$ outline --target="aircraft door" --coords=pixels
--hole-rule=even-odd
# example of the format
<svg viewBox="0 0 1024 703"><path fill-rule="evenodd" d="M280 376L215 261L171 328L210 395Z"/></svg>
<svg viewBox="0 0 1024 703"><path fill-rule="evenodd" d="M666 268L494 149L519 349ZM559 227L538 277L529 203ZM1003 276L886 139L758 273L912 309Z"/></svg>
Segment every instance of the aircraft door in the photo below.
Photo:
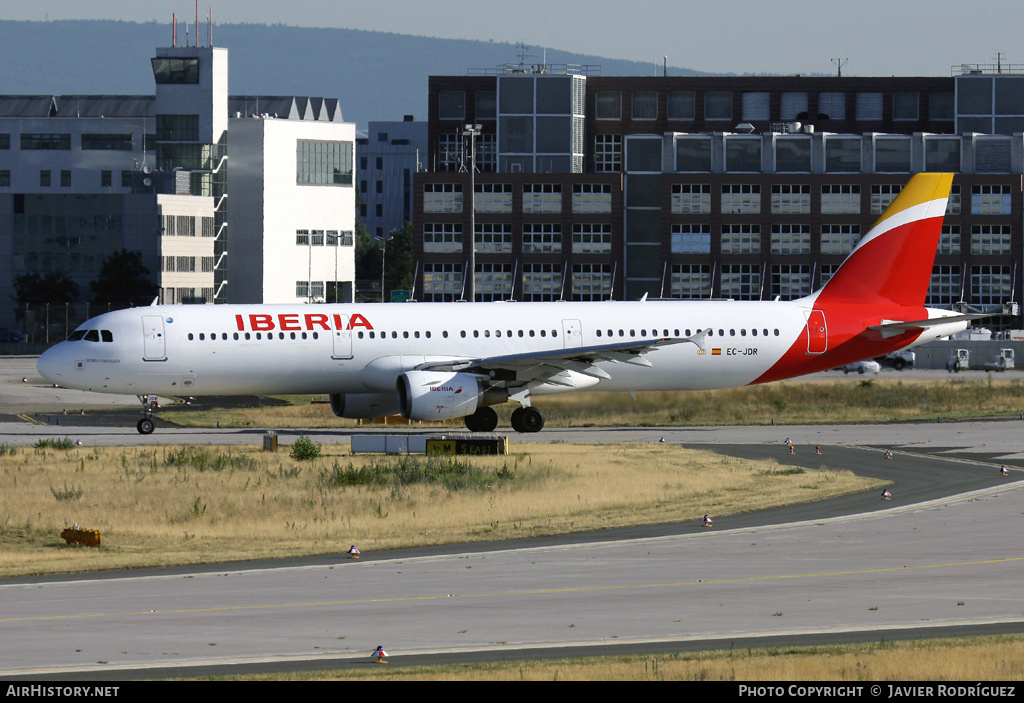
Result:
<svg viewBox="0 0 1024 703"><path fill-rule="evenodd" d="M580 320L562 320L564 344L564 348L574 348L582 346L582 330Z"/></svg>
<svg viewBox="0 0 1024 703"><path fill-rule="evenodd" d="M334 318L340 329L333 330L333 341L332 358L337 359L349 359L353 357L352 344L352 332L349 328L349 316L345 315L335 315Z"/></svg>
<svg viewBox="0 0 1024 703"><path fill-rule="evenodd" d="M167 361L164 324L164 318L159 315L144 315L142 319L144 338L144 361Z"/></svg>
<svg viewBox="0 0 1024 703"><path fill-rule="evenodd" d="M820 310L812 310L809 314L807 320L808 345L807 352L808 355L821 355L827 352L828 344L827 327L824 312Z"/></svg>

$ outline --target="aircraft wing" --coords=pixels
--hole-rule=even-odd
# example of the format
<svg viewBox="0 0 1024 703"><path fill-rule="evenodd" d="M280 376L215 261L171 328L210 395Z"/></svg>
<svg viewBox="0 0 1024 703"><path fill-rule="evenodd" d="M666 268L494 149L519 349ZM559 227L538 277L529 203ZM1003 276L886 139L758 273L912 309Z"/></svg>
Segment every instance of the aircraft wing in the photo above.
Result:
<svg viewBox="0 0 1024 703"><path fill-rule="evenodd" d="M710 331L710 327L686 338L657 338L516 354L428 363L417 368L421 370L478 373L512 385L522 385L528 383L552 383L571 387L575 385L558 379L559 374L570 371L599 380L612 378L606 371L595 365L600 362L623 363L649 367L653 365L645 356L649 353L667 345L691 343L704 350L706 336Z"/></svg>

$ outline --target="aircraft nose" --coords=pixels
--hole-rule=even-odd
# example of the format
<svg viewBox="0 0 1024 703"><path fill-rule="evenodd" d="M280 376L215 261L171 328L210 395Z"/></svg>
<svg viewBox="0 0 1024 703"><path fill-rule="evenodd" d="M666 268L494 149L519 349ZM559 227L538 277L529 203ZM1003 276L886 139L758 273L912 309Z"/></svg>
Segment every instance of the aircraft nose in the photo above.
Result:
<svg viewBox="0 0 1024 703"><path fill-rule="evenodd" d="M61 383L63 373L65 372L63 360L65 356L61 348L64 344L58 344L42 353L37 361L37 369L40 375L46 380L51 383L57 384Z"/></svg>

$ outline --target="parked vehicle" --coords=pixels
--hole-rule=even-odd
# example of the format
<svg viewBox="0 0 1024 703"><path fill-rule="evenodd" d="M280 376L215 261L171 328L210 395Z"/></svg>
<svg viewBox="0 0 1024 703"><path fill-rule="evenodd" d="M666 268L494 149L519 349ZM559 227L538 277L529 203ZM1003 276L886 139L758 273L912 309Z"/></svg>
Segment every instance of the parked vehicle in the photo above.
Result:
<svg viewBox="0 0 1024 703"><path fill-rule="evenodd" d="M946 366L947 371L951 373L970 369L970 354L968 350L964 349L953 349L947 359Z"/></svg>
<svg viewBox="0 0 1024 703"><path fill-rule="evenodd" d="M881 369L881 365L877 361L871 360L865 360L846 365L839 368L846 374L853 372L861 374L870 373L879 373Z"/></svg>
<svg viewBox="0 0 1024 703"><path fill-rule="evenodd" d="M19 343L24 341L24 336L20 331L11 329L0 328L0 343Z"/></svg>
<svg viewBox="0 0 1024 703"><path fill-rule="evenodd" d="M916 353L910 350L906 349L879 357L874 358L881 366L894 368L898 372L908 367L912 367L916 360Z"/></svg>

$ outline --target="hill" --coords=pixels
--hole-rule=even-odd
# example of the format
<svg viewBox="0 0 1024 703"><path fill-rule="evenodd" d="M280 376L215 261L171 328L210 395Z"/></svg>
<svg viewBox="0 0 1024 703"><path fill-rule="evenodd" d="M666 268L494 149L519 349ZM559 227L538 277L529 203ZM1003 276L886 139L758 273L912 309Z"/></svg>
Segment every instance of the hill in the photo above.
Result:
<svg viewBox="0 0 1024 703"><path fill-rule="evenodd" d="M364 128L369 120L400 120L406 113L425 120L428 75L464 75L472 68L493 68L518 61L518 47L507 43L444 39L347 29L290 27L285 25L223 24L214 26L214 45L230 49L229 80L231 94L280 94L339 97L345 119ZM47 22L0 21L0 94L153 94L153 80L149 61L156 47L171 45L171 23L141 23L99 20L68 20ZM600 64L602 75L653 75L661 69L652 64L547 50L548 64ZM698 75L695 71L670 67L670 75ZM531 48L532 63L541 62L542 49ZM184 24L179 25L178 44L184 44ZM203 44L206 39L205 25L200 25Z"/></svg>

